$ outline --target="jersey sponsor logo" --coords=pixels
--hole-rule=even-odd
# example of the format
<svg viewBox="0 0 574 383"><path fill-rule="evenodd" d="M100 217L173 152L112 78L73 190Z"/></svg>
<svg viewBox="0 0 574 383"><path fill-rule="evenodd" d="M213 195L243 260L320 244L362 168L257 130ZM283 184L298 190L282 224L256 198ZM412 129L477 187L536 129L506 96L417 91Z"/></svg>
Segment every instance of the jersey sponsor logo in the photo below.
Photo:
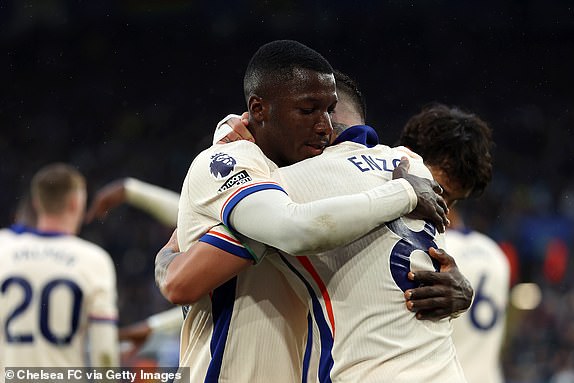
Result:
<svg viewBox="0 0 574 383"><path fill-rule="evenodd" d="M249 182L253 180L252 179L245 170L242 171L232 176L219 188L218 193L220 193L232 187L241 185Z"/></svg>
<svg viewBox="0 0 574 383"><path fill-rule="evenodd" d="M213 177L218 180L227 177L233 170L236 164L236 160L228 154L222 153L217 153L211 156L210 168L210 172Z"/></svg>

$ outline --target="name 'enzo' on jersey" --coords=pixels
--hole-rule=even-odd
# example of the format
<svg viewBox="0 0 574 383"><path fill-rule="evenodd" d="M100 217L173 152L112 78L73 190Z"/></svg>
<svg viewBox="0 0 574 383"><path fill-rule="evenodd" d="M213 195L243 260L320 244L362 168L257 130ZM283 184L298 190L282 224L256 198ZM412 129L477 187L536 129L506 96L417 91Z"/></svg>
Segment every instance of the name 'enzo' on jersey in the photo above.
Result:
<svg viewBox="0 0 574 383"><path fill-rule="evenodd" d="M218 180L227 177L233 170L236 164L236 160L228 154L222 153L217 153L211 156L210 168L210 172L213 177Z"/></svg>
<svg viewBox="0 0 574 383"><path fill-rule="evenodd" d="M392 160L373 157L369 155L361 155L360 158L356 156L348 157L347 160L353 164L357 168L362 172L373 171L386 171L391 172L397 167L400 162L400 159L392 159Z"/></svg>

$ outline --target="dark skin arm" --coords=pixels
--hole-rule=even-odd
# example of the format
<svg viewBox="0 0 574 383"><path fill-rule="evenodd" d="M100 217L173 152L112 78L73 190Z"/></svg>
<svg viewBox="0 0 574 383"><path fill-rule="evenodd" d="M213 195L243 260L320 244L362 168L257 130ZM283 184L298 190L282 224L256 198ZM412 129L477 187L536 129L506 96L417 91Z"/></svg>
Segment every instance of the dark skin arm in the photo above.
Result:
<svg viewBox="0 0 574 383"><path fill-rule="evenodd" d="M90 223L95 219L104 219L107 215L109 211L126 202L125 179L121 179L112 182L103 187L102 189L98 190L85 216L85 222Z"/></svg>
<svg viewBox="0 0 574 383"><path fill-rule="evenodd" d="M406 305L409 310L416 313L417 319L432 320L439 320L448 317L456 317L469 308L471 304L474 292L469 282L459 270L453 258L441 249L437 249L430 247L429 252L430 256L440 262L440 272L422 271L408 273L408 278L414 281L421 283L420 287L405 291L404 295L406 300Z"/></svg>
<svg viewBox="0 0 574 383"><path fill-rule="evenodd" d="M407 157L403 157L397 167L393 172L393 179L399 178L403 178L409 182L413 188L417 197L417 204L415 208L409 215L409 217L426 220L434 224L441 234L449 224L447 216L448 210L446 203L440 195L442 192L442 188L435 180L423 178L408 173L410 165ZM253 141L253 137L247 128L248 120L248 114L244 113L241 119L235 118L230 118L226 123L234 130L217 143L225 143L237 140L245 139Z"/></svg>

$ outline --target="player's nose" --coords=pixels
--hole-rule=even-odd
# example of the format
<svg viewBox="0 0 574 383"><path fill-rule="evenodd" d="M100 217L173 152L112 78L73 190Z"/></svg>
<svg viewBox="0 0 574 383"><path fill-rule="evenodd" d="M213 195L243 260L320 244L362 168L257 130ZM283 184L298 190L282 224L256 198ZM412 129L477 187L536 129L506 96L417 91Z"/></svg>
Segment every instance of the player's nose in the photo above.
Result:
<svg viewBox="0 0 574 383"><path fill-rule="evenodd" d="M316 123L314 129L315 127L315 132L321 135L331 135L333 131L333 129L329 113L325 112L320 115L319 119Z"/></svg>

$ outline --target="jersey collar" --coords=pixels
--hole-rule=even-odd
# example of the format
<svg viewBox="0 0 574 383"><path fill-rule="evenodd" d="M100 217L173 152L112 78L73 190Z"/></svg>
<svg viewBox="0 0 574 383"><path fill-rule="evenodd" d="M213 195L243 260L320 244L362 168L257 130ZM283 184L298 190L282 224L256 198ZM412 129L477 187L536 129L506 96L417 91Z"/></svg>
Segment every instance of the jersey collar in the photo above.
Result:
<svg viewBox="0 0 574 383"><path fill-rule="evenodd" d="M21 234L28 233L40 236L47 237L52 237L65 236L66 234L61 232L51 231L40 231L34 228L29 227L21 224L15 224L10 227L10 230L17 234Z"/></svg>
<svg viewBox="0 0 574 383"><path fill-rule="evenodd" d="M361 144L367 147L373 147L379 144L379 139L377 134L375 130L371 127L367 125L357 125L348 128L339 135L335 140L332 145L347 141L351 141L356 143Z"/></svg>

